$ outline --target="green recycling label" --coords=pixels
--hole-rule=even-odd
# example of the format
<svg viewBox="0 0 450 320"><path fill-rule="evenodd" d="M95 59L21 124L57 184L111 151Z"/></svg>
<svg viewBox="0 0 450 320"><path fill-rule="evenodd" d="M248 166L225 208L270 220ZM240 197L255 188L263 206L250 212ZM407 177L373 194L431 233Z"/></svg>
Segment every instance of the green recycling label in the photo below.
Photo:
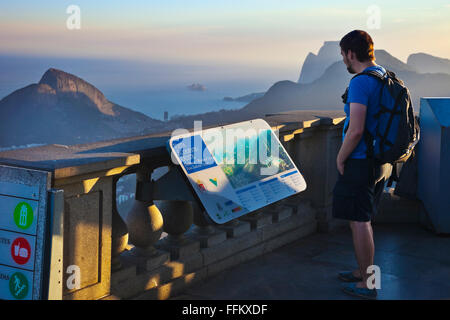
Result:
<svg viewBox="0 0 450 320"><path fill-rule="evenodd" d="M29 284L27 278L20 272L16 272L10 277L9 284L9 288L10 292L15 299L23 299L27 296L29 289Z"/></svg>
<svg viewBox="0 0 450 320"><path fill-rule="evenodd" d="M33 211L32 207L26 202L19 202L16 206L14 212L14 221L17 226L22 229L28 229L31 225L33 221L34 218Z"/></svg>

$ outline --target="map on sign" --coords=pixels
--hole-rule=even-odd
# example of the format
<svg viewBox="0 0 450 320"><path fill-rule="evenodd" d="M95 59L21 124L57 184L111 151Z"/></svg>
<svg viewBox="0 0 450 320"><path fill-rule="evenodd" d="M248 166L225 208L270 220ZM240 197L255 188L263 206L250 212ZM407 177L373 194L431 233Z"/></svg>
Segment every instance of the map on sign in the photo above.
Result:
<svg viewBox="0 0 450 320"><path fill-rule="evenodd" d="M302 191L306 189L306 182L288 154L268 124L262 118L230 125L174 136L170 139L169 144L173 159L180 165L211 219L218 224L222 224L231 220Z"/></svg>

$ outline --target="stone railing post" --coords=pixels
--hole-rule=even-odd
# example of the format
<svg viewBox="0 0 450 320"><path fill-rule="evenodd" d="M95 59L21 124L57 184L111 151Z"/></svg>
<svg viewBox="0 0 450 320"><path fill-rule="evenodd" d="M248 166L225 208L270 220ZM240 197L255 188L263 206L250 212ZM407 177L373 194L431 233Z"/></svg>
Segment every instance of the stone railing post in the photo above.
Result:
<svg viewBox="0 0 450 320"><path fill-rule="evenodd" d="M154 200L159 209L161 216L164 219L163 230L168 235L156 244L157 248L170 253L171 259L176 260L199 250L199 242L188 239L185 235L193 223L193 209L190 201L178 199L174 200L164 200L166 196L170 199L172 195L164 195L164 191L162 196L160 193L157 197L162 200ZM165 192L170 192L177 193L177 183L174 183L170 190L166 190ZM167 176L174 172L177 169L173 166L168 166L169 172L165 174ZM154 189L148 192L152 198ZM155 186L156 182L152 180L152 185ZM158 190L158 186L154 188Z"/></svg>
<svg viewBox="0 0 450 320"><path fill-rule="evenodd" d="M153 170L143 164L137 169L136 176L136 190L134 203L130 211L127 216L126 221L129 231L129 240L135 247L135 253L139 256L153 256L156 252L154 245L160 238L163 231L163 219L160 211L153 202L151 195L151 174Z"/></svg>
<svg viewBox="0 0 450 320"><path fill-rule="evenodd" d="M227 236L225 231L215 228L211 223L206 217L200 205L196 202L191 202L193 209L193 221L195 226L189 236L194 239L200 241L200 247L205 248L210 247L220 243L226 240Z"/></svg>
<svg viewBox="0 0 450 320"><path fill-rule="evenodd" d="M175 200L162 200L157 202L164 219L164 230L168 235L167 237L161 240L158 244L158 248L170 252L171 258L173 260L182 259L188 257L194 253L199 251L200 247L200 243L189 238L184 234L191 228L193 221L193 209L191 204L189 201Z"/></svg>
<svg viewBox="0 0 450 320"><path fill-rule="evenodd" d="M191 202L191 203L193 210L193 222L195 225L195 227L192 232L200 235L208 235L213 234L215 229L205 217L201 207L195 202Z"/></svg>
<svg viewBox="0 0 450 320"><path fill-rule="evenodd" d="M187 241L185 234L189 229L193 222L193 209L191 203L187 201L175 200L162 200L158 202L159 206L164 218L164 230L168 235L166 239L170 243L180 245Z"/></svg>

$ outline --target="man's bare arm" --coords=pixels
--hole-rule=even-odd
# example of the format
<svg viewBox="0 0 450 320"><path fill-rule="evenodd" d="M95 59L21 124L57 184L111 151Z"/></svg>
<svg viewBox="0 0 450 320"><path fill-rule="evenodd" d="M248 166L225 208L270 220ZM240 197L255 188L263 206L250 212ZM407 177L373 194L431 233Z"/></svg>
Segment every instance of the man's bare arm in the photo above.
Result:
<svg viewBox="0 0 450 320"><path fill-rule="evenodd" d="M349 126L347 131L342 145L339 151L337 158L337 164L338 170L342 175L344 172L344 163L349 156L351 154L358 144L363 135L365 127L365 123L367 108L365 105L357 103L350 103L350 115Z"/></svg>

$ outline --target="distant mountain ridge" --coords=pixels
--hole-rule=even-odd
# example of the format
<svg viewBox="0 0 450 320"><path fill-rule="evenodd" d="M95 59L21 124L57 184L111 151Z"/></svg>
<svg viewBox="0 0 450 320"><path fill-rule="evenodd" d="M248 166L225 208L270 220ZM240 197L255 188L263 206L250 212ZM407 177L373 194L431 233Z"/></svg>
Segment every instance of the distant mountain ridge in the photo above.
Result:
<svg viewBox="0 0 450 320"><path fill-rule="evenodd" d="M450 74L450 60L448 59L436 57L428 54L422 53L416 53L409 56L406 63L420 73L445 73Z"/></svg>
<svg viewBox="0 0 450 320"><path fill-rule="evenodd" d="M331 64L340 60L341 59L340 52L339 41L325 41L323 45L319 50L317 55L311 52L307 56L302 66L299 78L298 83L303 84L311 83L319 78Z"/></svg>
<svg viewBox="0 0 450 320"><path fill-rule="evenodd" d="M146 131L148 127L157 128L162 126L163 122L150 118L143 114L118 105L106 99L102 92L86 81L63 71L52 68L46 71L38 83L29 85L10 94L0 101L0 147L15 145L23 145L33 143L51 143L74 144L122 137L132 135L138 135Z"/></svg>
<svg viewBox="0 0 450 320"><path fill-rule="evenodd" d="M340 98L348 84L352 76L348 72L341 58L339 61L332 63L327 67L323 73L318 69L311 65L312 61L308 61L310 70L316 70L317 74L310 74L307 76L317 79L309 83L298 83L286 80L280 81L271 86L264 96L252 101L242 108L248 112L270 113L280 111L285 111L297 109L309 109L313 108L322 109L342 109L343 105ZM450 74L440 73L417 73L417 67L401 61L390 54L385 50L375 50L375 55L377 63L394 72L403 80L410 90L415 110L418 111L419 105L419 98L425 96L450 96ZM323 46L331 46L329 43Z"/></svg>
<svg viewBox="0 0 450 320"><path fill-rule="evenodd" d="M253 93L242 96L236 98L228 97L224 97L223 101L230 101L243 102L247 102L247 103L252 101L263 96L266 93L264 92L256 92L258 93Z"/></svg>

